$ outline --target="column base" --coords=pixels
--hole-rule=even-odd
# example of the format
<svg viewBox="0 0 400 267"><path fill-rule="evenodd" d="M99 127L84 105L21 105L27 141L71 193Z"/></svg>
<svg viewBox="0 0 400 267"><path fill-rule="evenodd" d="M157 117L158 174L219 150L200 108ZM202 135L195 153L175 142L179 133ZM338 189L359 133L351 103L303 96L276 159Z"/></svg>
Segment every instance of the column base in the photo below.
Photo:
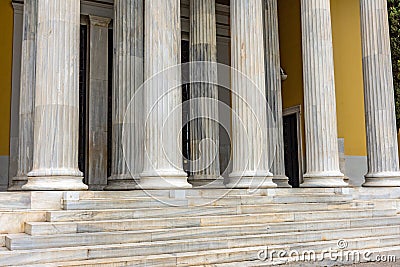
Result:
<svg viewBox="0 0 400 267"><path fill-rule="evenodd" d="M361 186L366 187L400 187L400 172L383 172L379 173L371 173L366 175L364 184Z"/></svg>
<svg viewBox="0 0 400 267"><path fill-rule="evenodd" d="M344 181L345 177L341 172L326 172L328 173L306 174L304 176L304 181L300 186L300 187L305 188L331 188L344 187L348 187L349 185Z"/></svg>
<svg viewBox="0 0 400 267"><path fill-rule="evenodd" d="M12 182L10 187L6 190L11 191L23 191L22 186L26 184L28 180L28 177L26 175L24 176L19 175L12 178Z"/></svg>
<svg viewBox="0 0 400 267"><path fill-rule="evenodd" d="M228 188L251 189L271 188L275 188L278 186L272 181L273 175L269 172L261 172L249 171L247 172L234 172L230 174L229 179L229 183L225 186Z"/></svg>
<svg viewBox="0 0 400 267"><path fill-rule="evenodd" d="M87 190L88 186L83 183L83 177L67 176L50 176L48 177L28 177L28 182L22 186L22 190L41 191L60 191L75 190L73 191L80 190Z"/></svg>
<svg viewBox="0 0 400 267"><path fill-rule="evenodd" d="M108 178L108 182L107 186L104 187L104 190L109 191L116 191L133 190L138 189L139 178L136 177L132 178L131 176L127 175L123 174L125 175L113 175Z"/></svg>
<svg viewBox="0 0 400 267"><path fill-rule="evenodd" d="M189 182L192 186L196 188L215 189L225 188L224 179L222 176L195 176L193 177L189 177Z"/></svg>
<svg viewBox="0 0 400 267"><path fill-rule="evenodd" d="M143 189L177 189L192 188L192 186L187 180L187 174L182 171L160 171L158 172L143 172L140 176L140 183L138 184L138 188Z"/></svg>
<svg viewBox="0 0 400 267"><path fill-rule="evenodd" d="M104 191L104 189L106 186L107 185L99 184L89 184L88 187L89 187L88 190L93 191Z"/></svg>
<svg viewBox="0 0 400 267"><path fill-rule="evenodd" d="M289 188L293 187L289 184L289 178L287 176L283 175L275 175L272 177L272 181L276 184L278 188Z"/></svg>

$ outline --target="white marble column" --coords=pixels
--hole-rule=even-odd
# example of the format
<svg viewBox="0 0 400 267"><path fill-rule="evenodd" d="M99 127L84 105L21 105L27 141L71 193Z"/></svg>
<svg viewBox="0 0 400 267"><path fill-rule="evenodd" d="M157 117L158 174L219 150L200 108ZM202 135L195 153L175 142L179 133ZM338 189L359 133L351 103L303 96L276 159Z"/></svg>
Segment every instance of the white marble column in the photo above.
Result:
<svg viewBox="0 0 400 267"><path fill-rule="evenodd" d="M268 138L269 157L272 161L271 170L273 174L273 182L277 184L280 187L291 187L288 183L288 178L285 174L284 145L283 134L283 125L282 102L281 84L280 61L279 35L278 16L278 11L277 0L265 0L265 52L266 88L266 94L269 107L267 112Z"/></svg>
<svg viewBox="0 0 400 267"><path fill-rule="evenodd" d="M34 144L33 167L32 171L28 173L28 183L23 186L23 190L83 190L88 188L82 181L83 175L78 167L79 95L79 40L80 18L80 0L38 0L38 14L37 43L35 100L34 129Z"/></svg>
<svg viewBox="0 0 400 267"><path fill-rule="evenodd" d="M182 100L181 77L181 69L176 67L180 63L181 49L180 0L145 0L145 61L144 65L145 71L145 78L149 79L144 89L145 142L144 163L144 170L141 174L140 186L147 189L168 188L190 188L191 186L187 181L187 176L183 169L183 156L180 150L182 141L180 133L182 126L182 109L180 105Z"/></svg>
<svg viewBox="0 0 400 267"><path fill-rule="evenodd" d="M330 0L301 0L302 37L303 49L303 71L306 144L306 161L307 169L302 187L342 187L347 185L344 181L344 175L340 172L339 165L337 130L335 89L333 51L331 21Z"/></svg>
<svg viewBox="0 0 400 267"><path fill-rule="evenodd" d="M20 82L19 127L18 150L18 166L17 175L12 178L12 183L9 190L21 190L21 188L27 181L27 174L32 169L33 157L33 135L34 105L36 56L37 7L37 0L31 0L24 3L23 24L23 35L21 55L21 74Z"/></svg>
<svg viewBox="0 0 400 267"><path fill-rule="evenodd" d="M128 110L133 112L133 109L127 107L143 82L143 60L144 56L143 51L143 8L144 0L120 0L114 2L114 67L113 96L112 107L113 111L112 118L112 152L111 175L108 179L108 184L105 190L126 190L136 188L139 181L139 175L142 170L142 147L138 146L138 142L142 142L139 134L123 142L123 130L133 126L126 121L124 127L124 120ZM129 119L134 119L134 115L128 115ZM127 161L133 160L132 165ZM140 134L139 130L135 133Z"/></svg>
<svg viewBox="0 0 400 267"><path fill-rule="evenodd" d="M107 184L107 136L108 96L108 27L111 20L112 19L89 15L90 31L89 67L88 102L88 162L87 177L88 185L90 190L102 190Z"/></svg>
<svg viewBox="0 0 400 267"><path fill-rule="evenodd" d="M265 96L265 76L264 43L263 0L231 0L231 26L232 60L232 150L233 170L230 175L228 187L245 188L259 188L276 187L276 184L272 182L272 175L269 171L268 164L267 116L266 112L267 108L267 102Z"/></svg>
<svg viewBox="0 0 400 267"><path fill-rule="evenodd" d="M398 144L396 130L393 80L388 17L387 4L387 0L361 0L361 21L363 64L366 123L368 162L368 172L365 177L365 182L362 186L374 186L381 187L400 186L400 176L398 152Z"/></svg>
<svg viewBox="0 0 400 267"><path fill-rule="evenodd" d="M216 25L215 0L190 0L190 62L209 62L212 64L193 64L191 67L191 77L193 81L210 81L210 83L190 83L190 89L191 107L190 136L192 145L191 150L191 172L190 183L195 186L220 187L224 187L224 179L220 175L219 148L218 98L217 73L217 68L216 64L217 60Z"/></svg>

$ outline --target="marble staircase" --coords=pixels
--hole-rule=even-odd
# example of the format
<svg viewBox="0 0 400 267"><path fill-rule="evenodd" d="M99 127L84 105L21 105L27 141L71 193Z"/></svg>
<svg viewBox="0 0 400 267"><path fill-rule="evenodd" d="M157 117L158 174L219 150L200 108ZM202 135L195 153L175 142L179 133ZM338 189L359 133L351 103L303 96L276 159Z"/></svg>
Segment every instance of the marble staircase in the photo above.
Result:
<svg viewBox="0 0 400 267"><path fill-rule="evenodd" d="M400 256L400 218L397 207L398 199L380 199L354 198L354 192L340 189L280 189L251 192L247 190L211 190L99 192L65 192L60 202L60 208L29 212L44 213L43 217L32 220L27 219L24 226L24 232L5 234L0 245L0 266L205 266L266 266L280 264L298 264L293 258L287 257L264 261L260 260L260 250L294 250L301 251L312 250L316 252L337 248L338 240L345 240L349 249ZM328 258L323 260L326 265L336 264Z"/></svg>

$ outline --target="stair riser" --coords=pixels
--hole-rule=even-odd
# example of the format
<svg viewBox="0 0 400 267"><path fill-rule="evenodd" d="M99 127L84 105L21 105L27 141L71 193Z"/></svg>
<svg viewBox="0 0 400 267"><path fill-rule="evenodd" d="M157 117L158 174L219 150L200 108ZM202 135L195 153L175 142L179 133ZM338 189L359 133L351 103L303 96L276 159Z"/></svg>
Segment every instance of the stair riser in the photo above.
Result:
<svg viewBox="0 0 400 267"><path fill-rule="evenodd" d="M115 243L126 243L155 241L178 240L209 237L224 237L246 235L251 235L273 233L283 233L301 231L305 233L308 231L331 230L355 228L360 227L374 227L396 225L400 225L400 217L394 218L383 218L367 220L328 221L324 222L316 222L311 225L306 223L272 224L252 226L242 226L222 228L210 228L180 229L168 229L159 231L131 232L122 232L91 234L81 234L66 236L25 236L7 237L6 241L6 246L12 250L33 249L88 245L103 245L108 244L111 240Z"/></svg>
<svg viewBox="0 0 400 267"><path fill-rule="evenodd" d="M26 233L32 235L61 234L64 233L122 231L145 230L167 228L195 227L206 226L240 225L273 223L278 222L296 222L316 220L334 220L338 218L345 219L368 218L390 216L395 215L395 210L369 210L365 211L340 211L313 213L314 212L300 213L277 213L257 215L227 216L195 217L170 218L117 221L119 220L111 221L68 222L62 223L42 223L44 224L27 223L25 229Z"/></svg>

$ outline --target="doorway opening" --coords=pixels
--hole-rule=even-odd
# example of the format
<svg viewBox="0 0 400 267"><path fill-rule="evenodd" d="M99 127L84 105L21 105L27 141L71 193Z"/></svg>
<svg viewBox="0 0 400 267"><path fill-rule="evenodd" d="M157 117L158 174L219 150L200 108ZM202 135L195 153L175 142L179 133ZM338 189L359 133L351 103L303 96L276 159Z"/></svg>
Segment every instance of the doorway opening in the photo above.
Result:
<svg viewBox="0 0 400 267"><path fill-rule="evenodd" d="M296 106L284 110L283 119L283 126L284 146L285 168L285 173L289 180L289 184L294 188L299 188L302 181L303 171L302 165L303 167L302 142L301 119L301 110L300 106Z"/></svg>

